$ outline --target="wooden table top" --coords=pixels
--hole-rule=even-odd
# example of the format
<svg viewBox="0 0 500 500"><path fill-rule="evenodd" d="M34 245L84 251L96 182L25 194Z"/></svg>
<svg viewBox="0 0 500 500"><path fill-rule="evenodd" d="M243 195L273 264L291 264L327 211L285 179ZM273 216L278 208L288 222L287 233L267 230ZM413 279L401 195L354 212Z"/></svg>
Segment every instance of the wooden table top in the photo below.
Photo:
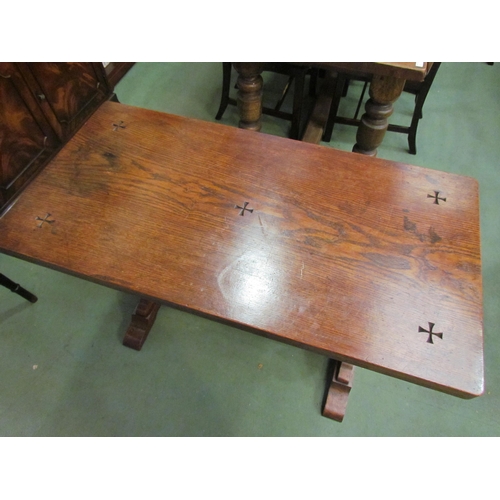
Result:
<svg viewBox="0 0 500 500"><path fill-rule="evenodd" d="M0 220L0 250L14 256L209 317L344 361L459 396L472 397L483 393L482 293L477 182L473 179L220 125L108 102L94 114Z"/></svg>
<svg viewBox="0 0 500 500"><path fill-rule="evenodd" d="M389 76L411 81L423 81L429 69L429 63L425 62L317 62L313 63L296 63L298 64L311 65L320 68L340 72L367 74L373 74Z"/></svg>

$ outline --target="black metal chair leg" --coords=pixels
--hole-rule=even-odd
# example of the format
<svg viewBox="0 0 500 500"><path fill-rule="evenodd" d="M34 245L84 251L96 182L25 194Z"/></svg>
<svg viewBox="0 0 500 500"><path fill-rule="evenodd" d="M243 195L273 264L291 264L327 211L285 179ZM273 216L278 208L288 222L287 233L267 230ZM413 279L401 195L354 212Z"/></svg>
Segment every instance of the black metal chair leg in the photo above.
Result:
<svg viewBox="0 0 500 500"><path fill-rule="evenodd" d="M417 130L419 122L422 117L422 110L423 104L425 100L425 94L422 99L421 95L416 97L416 104L412 118L412 121L408 131L408 139L409 153L415 155L416 153L416 140Z"/></svg>
<svg viewBox="0 0 500 500"><path fill-rule="evenodd" d="M36 296L20 286L20 285L12 281L8 278L2 274L0 274L0 285L4 286L14 293L22 297L32 303L35 303L38 299Z"/></svg>
<svg viewBox="0 0 500 500"><path fill-rule="evenodd" d="M222 117L229 103L230 82L231 78L231 63L223 63L223 82L221 100L220 106L216 116L216 120L220 120Z"/></svg>
<svg viewBox="0 0 500 500"><path fill-rule="evenodd" d="M409 149L410 154L416 154L416 141L417 129L419 121L423 116L423 108L426 98L441 63L436 61L431 68L426 78L425 83L422 87L421 91L416 95L414 111L411 124L409 128L409 133L408 137Z"/></svg>
<svg viewBox="0 0 500 500"><path fill-rule="evenodd" d="M307 71L306 69L300 69L297 75L295 75L294 88L294 97L293 104L292 123L290 133L290 139L300 140L301 131L302 113L303 102L305 83L305 79Z"/></svg>

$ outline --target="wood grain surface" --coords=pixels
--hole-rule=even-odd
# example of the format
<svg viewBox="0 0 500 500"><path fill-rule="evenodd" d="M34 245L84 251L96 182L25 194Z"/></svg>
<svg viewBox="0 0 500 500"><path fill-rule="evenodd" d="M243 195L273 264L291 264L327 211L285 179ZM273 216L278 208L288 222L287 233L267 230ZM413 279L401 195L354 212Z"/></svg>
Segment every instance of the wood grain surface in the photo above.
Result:
<svg viewBox="0 0 500 500"><path fill-rule="evenodd" d="M219 125L107 102L94 114L0 220L0 248L3 252L90 280L130 292L324 354L330 357L463 397L479 396L484 390L481 274L478 185L474 179Z"/></svg>
<svg viewBox="0 0 500 500"><path fill-rule="evenodd" d="M315 62L311 63L296 63L315 67L333 71L371 75L378 75L404 79L410 81L423 81L429 69L429 63L403 62Z"/></svg>

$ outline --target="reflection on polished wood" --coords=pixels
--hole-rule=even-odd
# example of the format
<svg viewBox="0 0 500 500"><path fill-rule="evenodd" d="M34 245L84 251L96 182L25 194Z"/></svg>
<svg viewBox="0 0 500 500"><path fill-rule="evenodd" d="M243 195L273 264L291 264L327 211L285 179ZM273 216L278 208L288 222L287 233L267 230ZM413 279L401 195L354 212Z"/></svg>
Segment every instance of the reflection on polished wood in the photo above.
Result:
<svg viewBox="0 0 500 500"><path fill-rule="evenodd" d="M127 106L106 101L0 220L0 251L159 302L215 319L349 363L462 397L474 397L483 393L482 303L478 187L473 179L224 126ZM427 343L430 322L443 337ZM55 222L38 226L37 218L47 214Z"/></svg>

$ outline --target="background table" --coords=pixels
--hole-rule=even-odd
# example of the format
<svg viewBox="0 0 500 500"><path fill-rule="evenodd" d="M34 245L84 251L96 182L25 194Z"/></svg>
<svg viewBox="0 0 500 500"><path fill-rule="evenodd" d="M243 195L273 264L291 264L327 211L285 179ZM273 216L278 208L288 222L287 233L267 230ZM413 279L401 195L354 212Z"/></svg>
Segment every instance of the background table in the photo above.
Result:
<svg viewBox="0 0 500 500"><path fill-rule="evenodd" d="M320 92L316 106L303 138L307 142L319 143L325 126L333 91L333 81L336 71L373 74L370 86L370 99L367 103L366 109L357 132L356 141L352 151L371 156L376 156L378 147L382 141L388 126L388 119L393 110L393 104L401 94L406 80L417 81L423 81L427 72L427 63L399 62L378 63L362 62L319 62L295 63L326 70L325 82ZM240 128L258 131L261 127L262 89L262 63L233 63L238 75L238 104L240 115Z"/></svg>

